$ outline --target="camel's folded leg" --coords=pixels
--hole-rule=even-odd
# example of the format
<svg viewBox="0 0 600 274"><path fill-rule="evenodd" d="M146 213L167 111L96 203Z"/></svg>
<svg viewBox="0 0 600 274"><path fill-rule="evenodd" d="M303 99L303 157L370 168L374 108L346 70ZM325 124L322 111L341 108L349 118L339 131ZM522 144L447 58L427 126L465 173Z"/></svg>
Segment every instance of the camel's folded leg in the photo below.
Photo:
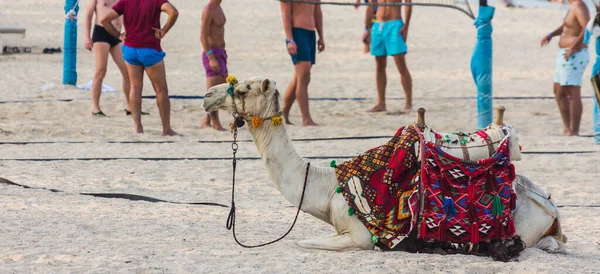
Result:
<svg viewBox="0 0 600 274"><path fill-rule="evenodd" d="M314 249L320 249L334 251L350 251L361 250L356 245L352 239L349 234L345 234L339 235L335 234L335 235L324 237L306 240L302 240L298 242L299 247Z"/></svg>
<svg viewBox="0 0 600 274"><path fill-rule="evenodd" d="M552 236L546 236L544 237L543 237L536 243L534 247L538 248L550 253L561 253L566 254L566 249L564 243Z"/></svg>

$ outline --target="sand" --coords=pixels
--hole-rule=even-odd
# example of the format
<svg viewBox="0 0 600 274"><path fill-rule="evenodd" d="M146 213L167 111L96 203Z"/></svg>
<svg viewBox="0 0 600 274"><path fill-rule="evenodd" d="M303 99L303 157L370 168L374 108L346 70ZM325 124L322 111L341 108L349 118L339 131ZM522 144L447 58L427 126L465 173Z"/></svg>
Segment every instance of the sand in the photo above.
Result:
<svg viewBox="0 0 600 274"><path fill-rule="evenodd" d="M0 120L0 142L52 142L26 145L0 144L0 177L34 187L61 189L62 193L0 185L0 273L105 273L124 272L147 273L340 273L356 272L373 273L409 272L414 273L600 273L600 208L562 207L563 228L568 238L568 254L550 254L534 248L523 251L518 262L502 263L475 256L447 256L366 251L340 253L302 249L295 244L298 240L329 235L332 227L303 212L293 232L286 239L267 247L252 249L239 248L225 226L228 208L109 199L78 195L83 192L129 193L180 202L215 202L229 205L231 196L231 162L227 160L201 160L145 161L138 158L214 158L231 156L230 143L201 143L197 141L231 140L230 133L198 129L204 114L201 100L172 100L172 126L185 136L172 138L162 137L155 100L143 100L143 108L152 114L143 118L146 134L134 135L132 119L125 115L120 73L110 61L105 82L119 91L102 94L101 107L110 118L100 119L91 116L91 92L61 85L62 55L23 54L0 56ZM323 6L326 50L317 56L317 64L313 69L309 95L314 98L366 98L362 100L316 100L309 103L318 128L288 127L291 138L362 136L391 136L398 127L415 122L416 114L396 116L363 112L375 103L374 59L362 53L361 37L364 8ZM409 52L407 60L414 82L414 105L427 109L426 122L438 131L473 131L476 125L475 89L469 65L476 34L471 19L453 9L414 7L408 40ZM493 104L506 106L505 120L517 128L525 152L555 151L593 151L586 154L527 154L516 164L517 172L527 176L548 192L559 205L598 205L600 148L588 137L562 137L559 113L553 99L497 99ZM530 96L551 97L557 44L555 39L549 47L539 48L540 37L559 25L566 11L558 9L508 9L499 7L494 20L494 95L501 97ZM222 3L227 16L226 37L230 72L242 79L254 76L268 76L282 92L294 73L286 53L278 3L271 0L235 0ZM250 245L268 241L284 233L292 221L295 210L273 187L261 160L238 161L236 196L239 240ZM180 10L180 19L163 41L170 95L203 96L206 89L199 40L201 8L207 1L172 1ZM0 8L0 25L22 25L28 29L24 44L41 48L62 46L63 1L4 1ZM383 143L385 139L294 142L300 156L352 156ZM93 55L83 48L83 22L79 22L78 83L85 83L93 78ZM392 60L388 64L388 108L393 111L402 109L404 95ZM592 135L590 64L584 74L582 135ZM241 142L238 157L259 157L255 145ZM291 120L300 123L299 109L293 107ZM229 114L219 113L225 127L231 121ZM146 79L144 95L155 95ZM327 166L330 159L314 160L313 164ZM249 140L247 129L242 129L239 138ZM84 160L93 158L129 158L108 160ZM55 159L47 162L32 159Z"/></svg>

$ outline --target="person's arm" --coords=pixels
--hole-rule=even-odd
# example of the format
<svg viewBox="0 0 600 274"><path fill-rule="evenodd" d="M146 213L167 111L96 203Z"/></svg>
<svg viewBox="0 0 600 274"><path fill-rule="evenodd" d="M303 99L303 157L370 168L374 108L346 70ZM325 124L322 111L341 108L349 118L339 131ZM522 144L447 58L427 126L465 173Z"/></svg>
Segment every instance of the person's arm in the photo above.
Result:
<svg viewBox="0 0 600 274"><path fill-rule="evenodd" d="M286 38L287 49L289 54L296 55L297 53L296 43L293 39L292 30L292 3L288 2L280 1L280 5L282 16L282 21L285 34Z"/></svg>
<svg viewBox="0 0 600 274"><path fill-rule="evenodd" d="M163 31L164 29L165 34L173 27L177 20L179 15L178 11L171 3L167 2L161 6L161 11L162 11L168 14L168 17L167 21L162 29Z"/></svg>
<svg viewBox="0 0 600 274"><path fill-rule="evenodd" d="M213 54L208 42L208 38L210 29L210 24L212 21L212 14L209 8L205 7L203 11L200 35L201 44L206 55L209 60L209 66L212 71L219 73L221 72L220 66Z"/></svg>
<svg viewBox="0 0 600 274"><path fill-rule="evenodd" d="M168 32L173 26L177 20L179 14L177 9L170 3L169 2L165 2L160 7L161 11L167 13L168 17L167 21L163 27L161 28L153 28L155 31L155 37L158 39L162 39Z"/></svg>
<svg viewBox="0 0 600 274"><path fill-rule="evenodd" d="M116 19L120 17L120 15L113 9L110 10L110 11L106 13L106 14L103 19L102 17L101 23L108 33L115 37L119 38L121 34L119 32L114 26L111 22Z"/></svg>
<svg viewBox="0 0 600 274"><path fill-rule="evenodd" d="M373 22L373 18L375 11L375 7L371 4L375 4L375 0L370 0L367 2L371 5L367 5L367 7L365 13L365 19L364 23L365 27L362 38L363 43L368 43L372 24Z"/></svg>
<svg viewBox="0 0 600 274"><path fill-rule="evenodd" d="M321 52L325 50L325 45L323 29L323 17L322 13L321 6L320 4L316 4L314 14L316 30L319 36L317 44L318 44L318 52Z"/></svg>
<svg viewBox="0 0 600 274"><path fill-rule="evenodd" d="M93 44L91 37L91 31L93 15L95 10L96 4L96 0L92 0L87 3L86 13L84 19L84 35L85 43L84 41L85 48L91 51Z"/></svg>
<svg viewBox="0 0 600 274"><path fill-rule="evenodd" d="M375 0L369 0L369 6L368 4L366 9L365 16L365 22L364 20L365 28L365 32L369 32L371 28L375 11L373 4L375 4Z"/></svg>
<svg viewBox="0 0 600 274"><path fill-rule="evenodd" d="M586 24L590 21L589 12L585 3L580 2L575 10L575 13L577 22L581 27L581 31L574 43L570 46L565 55L565 59L569 57L574 53L579 51L584 45L583 41L585 34Z"/></svg>
<svg viewBox="0 0 600 274"><path fill-rule="evenodd" d="M210 50L207 37L208 37L210 28L210 24L212 17L212 15L209 10L207 6L203 9L202 18L200 32L200 40L204 51L206 52ZM209 58L211 58L210 55Z"/></svg>
<svg viewBox="0 0 600 274"><path fill-rule="evenodd" d="M542 38L541 43L541 45L542 47L548 44L554 36L559 36L562 34L563 30L564 22L563 24L553 31L548 34Z"/></svg>
<svg viewBox="0 0 600 274"><path fill-rule="evenodd" d="M408 32L408 30L410 23L412 12L412 6L410 5L406 5L405 7L404 5L405 13L405 21L404 25L401 29L401 33L406 43L407 40ZM412 0L405 0L405 3L412 3Z"/></svg>

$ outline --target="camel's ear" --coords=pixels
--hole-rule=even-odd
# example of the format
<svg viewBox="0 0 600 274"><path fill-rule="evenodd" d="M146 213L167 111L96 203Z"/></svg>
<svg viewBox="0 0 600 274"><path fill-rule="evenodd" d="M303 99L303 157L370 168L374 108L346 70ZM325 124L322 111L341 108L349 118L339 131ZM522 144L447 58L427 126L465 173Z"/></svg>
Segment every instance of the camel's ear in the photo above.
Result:
<svg viewBox="0 0 600 274"><path fill-rule="evenodd" d="M261 90L264 92L268 91L271 85L271 82L267 79L266 79L262 81L261 86Z"/></svg>

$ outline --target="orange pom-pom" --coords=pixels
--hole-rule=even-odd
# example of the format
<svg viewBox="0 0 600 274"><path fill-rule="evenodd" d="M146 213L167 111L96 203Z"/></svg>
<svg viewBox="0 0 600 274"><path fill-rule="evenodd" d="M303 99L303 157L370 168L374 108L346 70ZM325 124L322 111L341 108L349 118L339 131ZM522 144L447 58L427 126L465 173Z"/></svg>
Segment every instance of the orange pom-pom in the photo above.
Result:
<svg viewBox="0 0 600 274"><path fill-rule="evenodd" d="M252 119L251 124L252 122L252 127L256 128L260 128L262 126L263 120L257 116L254 116Z"/></svg>

